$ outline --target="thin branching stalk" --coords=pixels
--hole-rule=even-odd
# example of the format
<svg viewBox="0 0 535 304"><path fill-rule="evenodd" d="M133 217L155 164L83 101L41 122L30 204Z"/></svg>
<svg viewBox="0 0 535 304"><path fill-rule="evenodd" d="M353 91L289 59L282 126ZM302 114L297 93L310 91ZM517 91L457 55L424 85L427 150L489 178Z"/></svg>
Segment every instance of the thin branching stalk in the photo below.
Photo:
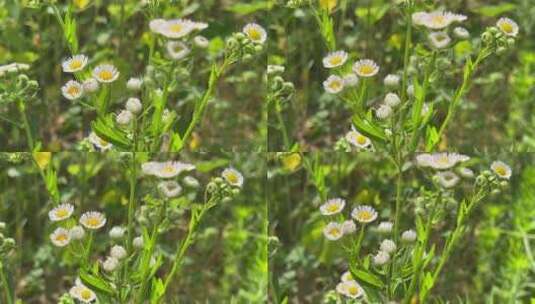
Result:
<svg viewBox="0 0 535 304"><path fill-rule="evenodd" d="M27 144L30 151L34 151L34 142L32 134L31 127L28 120L26 112L26 107L23 101L19 99L18 104L18 106L22 121L22 124L25 132Z"/></svg>
<svg viewBox="0 0 535 304"><path fill-rule="evenodd" d="M0 260L0 281L3 287L5 298L6 296L6 303L11 304L13 304L14 297L12 293L5 273L5 269L3 264Z"/></svg>

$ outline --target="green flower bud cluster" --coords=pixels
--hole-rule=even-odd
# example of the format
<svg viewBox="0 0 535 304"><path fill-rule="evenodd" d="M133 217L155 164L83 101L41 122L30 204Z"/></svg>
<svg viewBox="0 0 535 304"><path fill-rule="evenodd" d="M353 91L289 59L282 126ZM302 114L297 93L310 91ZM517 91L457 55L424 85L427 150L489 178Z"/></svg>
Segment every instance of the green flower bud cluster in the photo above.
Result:
<svg viewBox="0 0 535 304"><path fill-rule="evenodd" d="M256 43L252 42L244 33L239 32L233 33L231 37L226 40L225 55L227 60L232 63L241 60L247 61L252 60L253 57L263 51L263 45Z"/></svg>
<svg viewBox="0 0 535 304"><path fill-rule="evenodd" d="M513 48L516 42L515 37L507 36L495 26L486 29L486 30L481 36L481 40L484 45L492 50L499 55L504 53L508 50Z"/></svg>
<svg viewBox="0 0 535 304"><path fill-rule="evenodd" d="M489 170L486 170L476 177L476 186L482 188L487 188L491 194L496 195L502 192L506 188L507 188L509 184L506 180L498 178L494 173Z"/></svg>
<svg viewBox="0 0 535 304"><path fill-rule="evenodd" d="M9 237L5 237L3 233L5 231L6 225L4 222L0 222L0 259L6 257L9 252L15 248L16 244L15 240L14 239Z"/></svg>
<svg viewBox="0 0 535 304"><path fill-rule="evenodd" d="M3 81L0 81L0 103L8 103L20 100L25 101L34 98L39 88L38 82L30 79L28 75L21 73L23 71L28 70L30 65L14 63L9 65L0 66L0 77Z"/></svg>
<svg viewBox="0 0 535 304"><path fill-rule="evenodd" d="M239 187L235 187L228 184L224 179L220 177L216 177L211 180L206 187L206 191L210 198L210 200L214 200L216 203L220 201L224 203L229 203L233 198L239 194L241 190Z"/></svg>
<svg viewBox="0 0 535 304"><path fill-rule="evenodd" d="M277 74L281 73L281 67L283 72L284 67L278 66L268 66L268 75L267 75L269 95L270 95L270 100L274 100L278 101L278 111L281 111L284 105L291 100L295 92L295 88L293 83L284 80L284 78Z"/></svg>
<svg viewBox="0 0 535 304"><path fill-rule="evenodd" d="M341 137L335 144L334 147L335 151L340 152L351 152L352 149L350 144L346 139L345 137Z"/></svg>

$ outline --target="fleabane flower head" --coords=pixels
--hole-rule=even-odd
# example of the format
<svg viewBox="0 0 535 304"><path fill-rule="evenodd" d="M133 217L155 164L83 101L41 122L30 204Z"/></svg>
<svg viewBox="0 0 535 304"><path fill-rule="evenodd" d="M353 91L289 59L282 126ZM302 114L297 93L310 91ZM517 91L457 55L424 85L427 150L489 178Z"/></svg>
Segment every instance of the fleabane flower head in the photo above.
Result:
<svg viewBox="0 0 535 304"><path fill-rule="evenodd" d="M451 12L436 11L428 13L424 12L420 12L414 13L412 17L413 21L416 25L422 25L430 29L437 30L443 29L456 22L461 22L466 20L467 18L465 15L455 14Z"/></svg>
<svg viewBox="0 0 535 304"><path fill-rule="evenodd" d="M381 222L377 227L377 231L380 233L385 233L383 234L391 233L391 232L393 228L393 223L391 222Z"/></svg>
<svg viewBox="0 0 535 304"><path fill-rule="evenodd" d="M190 20L186 19L179 19L165 20L162 22L159 20L155 22L152 27L150 23L148 26L155 29L155 32L160 34L168 38L175 39L181 38L188 35L193 31L197 29L196 23Z"/></svg>
<svg viewBox="0 0 535 304"><path fill-rule="evenodd" d="M387 93L384 99L385 104L391 107L395 107L400 104L401 101L399 96L395 93Z"/></svg>
<svg viewBox="0 0 535 304"><path fill-rule="evenodd" d="M332 215L340 213L343 209L344 208L346 203L344 199L340 198L335 198L327 200L323 205L320 206L320 211L322 215Z"/></svg>
<svg viewBox="0 0 535 304"><path fill-rule="evenodd" d="M80 240L84 238L85 234L85 230L80 226L79 225L72 227L69 231L69 232L71 239L78 240Z"/></svg>
<svg viewBox="0 0 535 304"><path fill-rule="evenodd" d="M133 113L128 110L123 110L116 116L116 120L117 124L125 126L126 125L130 124L130 123L134 117Z"/></svg>
<svg viewBox="0 0 535 304"><path fill-rule="evenodd" d="M99 88L99 84L97 80L91 77L83 81L82 85L83 87L84 92L91 93L97 92Z"/></svg>
<svg viewBox="0 0 535 304"><path fill-rule="evenodd" d="M459 39L467 39L470 37L470 33L469 32L466 28L462 27L455 27L453 31L455 37L456 37Z"/></svg>
<svg viewBox="0 0 535 304"><path fill-rule="evenodd" d="M401 236L401 240L406 243L411 243L415 241L417 237L417 235L415 231L413 230L407 230L403 232Z"/></svg>
<svg viewBox="0 0 535 304"><path fill-rule="evenodd" d="M158 189L162 192L165 197L172 198L177 196L181 193L182 189L182 187L175 181L163 181L158 184Z"/></svg>
<svg viewBox="0 0 535 304"><path fill-rule="evenodd" d="M92 76L98 81L102 83L110 83L118 79L120 73L119 72L115 66L110 64L101 64L93 69Z"/></svg>
<svg viewBox="0 0 535 304"><path fill-rule="evenodd" d="M392 107L386 104L381 104L378 109L377 107L376 113L376 116L377 118L382 120L386 119L390 117L392 113Z"/></svg>
<svg viewBox="0 0 535 304"><path fill-rule="evenodd" d="M418 166L425 167L430 167L435 169L442 170L449 169L457 165L458 163L467 161L471 158L462 154L455 153L441 152L442 153L426 154L428 153L420 154L416 157L416 162Z"/></svg>
<svg viewBox="0 0 535 304"><path fill-rule="evenodd" d="M246 25L245 25L242 31L252 42L261 44L265 43L265 42L267 38L267 33L265 29L261 26L255 23L250 23Z"/></svg>
<svg viewBox="0 0 535 304"><path fill-rule="evenodd" d="M442 172L438 172L436 175L438 182L442 187L447 188L451 188L453 187L459 182L460 178L454 173L450 171L446 171Z"/></svg>
<svg viewBox="0 0 535 304"><path fill-rule="evenodd" d="M242 174L238 171L235 169L231 167L229 167L224 170L221 175L226 182L232 186L238 187L242 187L244 179Z"/></svg>
<svg viewBox="0 0 535 304"><path fill-rule="evenodd" d="M138 91L141 89L143 82L144 81L140 78L137 78L133 77L128 80L126 85L127 87L127 89L134 91Z"/></svg>
<svg viewBox="0 0 535 304"><path fill-rule="evenodd" d="M125 108L129 111L134 114L138 114L141 112L142 108L142 104L139 98L136 98L132 97L127 100Z"/></svg>
<svg viewBox="0 0 535 304"><path fill-rule="evenodd" d="M353 72L355 72L358 76L363 77L372 77L376 75L379 71L379 66L372 60L368 59L364 59L356 62L354 64L352 68Z"/></svg>
<svg viewBox="0 0 535 304"><path fill-rule="evenodd" d="M326 68L333 68L341 66L347 61L348 57L348 56L347 52L343 51L336 51L328 54L323 59L323 66Z"/></svg>
<svg viewBox="0 0 535 304"><path fill-rule="evenodd" d="M326 238L333 241L340 239L343 235L343 228L342 224L335 222L330 222L324 227L323 232Z"/></svg>
<svg viewBox="0 0 535 304"><path fill-rule="evenodd" d="M168 161L164 162L149 162L142 164L142 170L144 174L148 175L152 175L156 176L160 178L171 178L176 176L183 172L194 170L195 166L191 164L175 161Z"/></svg>
<svg viewBox="0 0 535 304"><path fill-rule="evenodd" d="M386 252L390 254L391 253L395 252L397 248L395 242L389 239L386 239L382 241L380 245L380 250Z"/></svg>
<svg viewBox="0 0 535 304"><path fill-rule="evenodd" d="M507 36L513 37L517 36L519 32L519 28L518 24L514 21L512 19L503 17L499 19L496 25L501 32Z"/></svg>
<svg viewBox="0 0 535 304"><path fill-rule="evenodd" d="M79 221L84 227L88 229L95 230L100 228L104 226L106 222L106 218L104 214L99 212L93 211L89 211L91 212L87 212L82 215Z"/></svg>
<svg viewBox="0 0 535 304"><path fill-rule="evenodd" d="M209 41L206 37L199 35L194 37L193 41L195 45L196 46L200 48L206 48L208 47L210 42Z"/></svg>
<svg viewBox="0 0 535 304"><path fill-rule="evenodd" d="M101 151L105 151L110 149L114 146L113 145L100 137L94 132L91 132L89 136L88 137L89 142L92 144Z"/></svg>
<svg viewBox="0 0 535 304"><path fill-rule="evenodd" d="M334 94L340 93L344 88L344 80L340 77L336 75L331 75L323 82L323 86L325 90L329 93Z"/></svg>
<svg viewBox="0 0 535 304"><path fill-rule="evenodd" d="M353 73L350 73L343 76L344 87L354 87L358 85L359 81L359 79L357 75Z"/></svg>
<svg viewBox="0 0 535 304"><path fill-rule="evenodd" d="M356 231L356 225L354 221L352 220L347 220L343 222L342 225L343 234L345 235L353 233Z"/></svg>
<svg viewBox="0 0 535 304"><path fill-rule="evenodd" d="M368 223L372 222L376 219L378 215L374 208L370 206L366 205L362 205L355 207L352 211L351 216L357 221L361 223Z"/></svg>
<svg viewBox="0 0 535 304"><path fill-rule="evenodd" d="M88 288L84 285L80 283L78 283L70 289L69 294L74 298L84 303L90 303L96 300L96 295L92 290Z"/></svg>
<svg viewBox="0 0 535 304"><path fill-rule="evenodd" d="M119 260L120 260L126 257L127 255L125 248L119 245L114 245L111 249L110 251L110 255L115 258Z"/></svg>
<svg viewBox="0 0 535 304"><path fill-rule="evenodd" d="M390 260L390 256L387 252L380 250L372 259L374 265L381 266L385 264Z"/></svg>
<svg viewBox="0 0 535 304"><path fill-rule="evenodd" d="M107 272L111 272L115 271L115 270L119 264L119 260L117 258L113 257L107 257L105 261L102 264L102 268Z"/></svg>
<svg viewBox="0 0 535 304"><path fill-rule="evenodd" d="M400 76L399 76L395 74L388 74L384 79L384 85L391 88L396 88L399 86L400 82Z"/></svg>
<svg viewBox="0 0 535 304"><path fill-rule="evenodd" d="M499 178L506 179L510 179L510 178L512 174L512 170L510 166L501 161L494 161L491 165L491 169Z"/></svg>
<svg viewBox="0 0 535 304"><path fill-rule="evenodd" d="M88 57L82 54L78 55L75 55L63 61L62 66L63 71L67 73L72 73L80 71L84 69L87 64L88 60Z"/></svg>
<svg viewBox="0 0 535 304"><path fill-rule="evenodd" d="M180 60L186 57L191 51L189 47L184 43L180 41L169 41L166 46L169 57L173 60Z"/></svg>
<svg viewBox="0 0 535 304"><path fill-rule="evenodd" d="M62 247L63 247L69 244L71 237L69 232L70 231L66 229L61 227L57 227L51 235L50 233L50 238L52 242L55 246Z"/></svg>
<svg viewBox="0 0 535 304"><path fill-rule="evenodd" d="M364 295L364 291L362 287L354 280L347 280L349 281L344 281L339 283L336 288L336 289L338 293L350 298L354 299L362 297Z"/></svg>
<svg viewBox="0 0 535 304"><path fill-rule="evenodd" d="M434 48L441 49L446 47L450 44L451 40L450 36L445 32L431 32L428 37L431 44Z"/></svg>
<svg viewBox="0 0 535 304"><path fill-rule="evenodd" d="M371 140L367 137L363 135L359 132L353 127L350 131L346 133L345 138L349 143L358 148L363 149L368 148L371 144Z"/></svg>
<svg viewBox="0 0 535 304"><path fill-rule="evenodd" d="M467 178L473 178L475 174L473 170L465 167L458 169L458 172L462 177Z"/></svg>
<svg viewBox="0 0 535 304"><path fill-rule="evenodd" d="M70 100L74 100L78 99L82 97L84 92L82 84L76 81L72 80L70 80L61 88L62 94L65 98Z"/></svg>
<svg viewBox="0 0 535 304"><path fill-rule="evenodd" d="M61 221L69 218L72 214L74 210L74 206L71 204L65 203L56 207L49 211L48 215L51 221Z"/></svg>
<svg viewBox="0 0 535 304"><path fill-rule="evenodd" d="M354 279L350 271L347 271L343 273L340 279L343 282L354 280Z"/></svg>

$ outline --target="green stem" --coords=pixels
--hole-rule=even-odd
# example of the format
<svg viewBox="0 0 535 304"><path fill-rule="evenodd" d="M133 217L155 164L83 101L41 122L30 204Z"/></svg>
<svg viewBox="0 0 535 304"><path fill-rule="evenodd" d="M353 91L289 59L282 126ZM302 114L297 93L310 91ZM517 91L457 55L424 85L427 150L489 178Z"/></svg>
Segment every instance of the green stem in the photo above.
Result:
<svg viewBox="0 0 535 304"><path fill-rule="evenodd" d="M22 121L26 136L27 144L31 152L32 151L34 150L34 143L31 129L26 113L26 107L23 101L19 100L18 102L18 106L21 116Z"/></svg>
<svg viewBox="0 0 535 304"><path fill-rule="evenodd" d="M6 298L8 304L13 304L14 302L14 297L12 293L7 279L5 274L4 267L2 262L0 262L0 278L4 291Z"/></svg>
<svg viewBox="0 0 535 304"><path fill-rule="evenodd" d="M130 190L128 210L128 217L127 240L127 251L130 255L132 252L133 231L134 229L134 218L135 200L135 196L137 176L136 154L135 150L132 154L131 170L130 181Z"/></svg>
<svg viewBox="0 0 535 304"><path fill-rule="evenodd" d="M410 53L411 46L412 40L412 7L409 3L405 13L406 15L406 19L407 27L405 37L404 55L403 60L403 75L402 79L401 98L401 102L406 102L407 95L408 79L408 72Z"/></svg>
<svg viewBox="0 0 535 304"><path fill-rule="evenodd" d="M278 110L280 109L276 109L276 113L278 121L283 137L283 141L284 145L283 147L283 151L288 151L290 148L290 141L288 135L287 129L285 123L285 122L282 116L281 111Z"/></svg>

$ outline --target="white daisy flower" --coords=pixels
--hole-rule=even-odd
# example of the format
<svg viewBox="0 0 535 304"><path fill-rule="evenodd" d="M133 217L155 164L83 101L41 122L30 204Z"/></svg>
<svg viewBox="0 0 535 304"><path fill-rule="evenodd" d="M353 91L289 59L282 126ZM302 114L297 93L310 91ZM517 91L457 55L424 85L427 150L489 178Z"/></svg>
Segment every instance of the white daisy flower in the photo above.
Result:
<svg viewBox="0 0 535 304"><path fill-rule="evenodd" d="M462 177L467 178L473 178L475 175L474 171L468 168L464 167L458 169L458 172Z"/></svg>
<svg viewBox="0 0 535 304"><path fill-rule="evenodd" d="M100 228L104 226L106 222L106 218L104 214L99 212L93 211L89 211L91 212L87 212L82 215L79 221L85 228L94 230Z"/></svg>
<svg viewBox="0 0 535 304"><path fill-rule="evenodd" d="M133 239L133 246L138 249L139 249L143 248L144 244L143 238L142 236L138 236Z"/></svg>
<svg viewBox="0 0 535 304"><path fill-rule="evenodd" d="M343 273L340 280L343 282L354 280L354 279L350 271L347 271Z"/></svg>
<svg viewBox="0 0 535 304"><path fill-rule="evenodd" d="M198 30L200 31L205 29L208 28L209 25L206 23L202 22L198 22L192 21L192 28L193 26L194 30Z"/></svg>
<svg viewBox="0 0 535 304"><path fill-rule="evenodd" d="M392 109L389 105L385 104L383 104L379 106L379 107L376 111L376 117L379 119L383 120L389 118L392 113Z"/></svg>
<svg viewBox="0 0 535 304"><path fill-rule="evenodd" d="M138 91L141 89L143 82L144 81L140 78L130 78L127 82L126 86L128 87L126 88L132 91Z"/></svg>
<svg viewBox="0 0 535 304"><path fill-rule="evenodd" d="M344 65L348 58L348 53L344 51L337 51L327 54L323 59L323 66L326 68L333 68L338 67Z"/></svg>
<svg viewBox="0 0 535 304"><path fill-rule="evenodd" d="M384 99L385 104L391 107L395 107L400 104L401 101L399 96L395 93L387 93Z"/></svg>
<svg viewBox="0 0 535 304"><path fill-rule="evenodd" d="M414 242L416 240L417 236L416 232L413 230L407 230L402 233L401 238L403 242L410 243Z"/></svg>
<svg viewBox="0 0 535 304"><path fill-rule="evenodd" d="M64 203L65 204L61 204L58 206L49 211L48 215L51 221L61 221L69 218L72 214L74 210L74 206L72 204Z"/></svg>
<svg viewBox="0 0 535 304"><path fill-rule="evenodd" d="M103 269L107 272L114 272L117 267L119 263L118 259L114 257L107 257L105 261L102 264Z"/></svg>
<svg viewBox="0 0 535 304"><path fill-rule="evenodd" d="M352 128L352 130L347 133L346 132L345 138L348 142L358 148L363 149L368 148L371 144L371 140L367 137L363 135L359 132Z"/></svg>
<svg viewBox="0 0 535 304"><path fill-rule="evenodd" d="M52 242L55 246L62 247L63 247L69 244L71 238L70 235L69 230L66 229L61 227L59 227L54 230L54 232L50 234L50 238Z"/></svg>
<svg viewBox="0 0 535 304"><path fill-rule="evenodd" d="M372 259L374 264L378 266L381 266L389 262L390 258L390 254L384 251L379 251Z"/></svg>
<svg viewBox="0 0 535 304"><path fill-rule="evenodd" d="M134 114L138 114L141 112L142 108L142 104L139 98L129 98L126 103L126 107L125 105L126 110L127 110Z"/></svg>
<svg viewBox="0 0 535 304"><path fill-rule="evenodd" d="M377 218L378 215L374 208L370 206L366 205L362 205L355 207L352 212L351 215L355 220L361 223L369 223L373 221Z"/></svg>
<svg viewBox="0 0 535 304"><path fill-rule="evenodd" d="M363 77L370 77L374 76L378 73L380 68L379 67L373 60L368 59L365 59L355 62L352 69L358 76Z"/></svg>
<svg viewBox="0 0 535 304"><path fill-rule="evenodd" d="M133 113L127 110L123 110L116 116L116 120L117 124L122 125L128 125L134 118Z"/></svg>
<svg viewBox="0 0 535 304"><path fill-rule="evenodd" d="M501 161L494 161L491 165L491 170L499 177L505 179L510 179L510 178L512 174L512 170L510 166Z"/></svg>
<svg viewBox="0 0 535 304"><path fill-rule="evenodd" d="M459 182L460 178L454 173L450 171L443 171L439 172L435 175L437 178L440 185L445 188L451 188L453 187Z"/></svg>
<svg viewBox="0 0 535 304"><path fill-rule="evenodd" d="M242 187L244 179L242 174L240 172L233 168L229 167L224 170L221 175L225 180L226 182L232 186L241 187Z"/></svg>
<svg viewBox="0 0 535 304"><path fill-rule="evenodd" d="M74 100L78 99L82 97L84 92L82 84L76 81L72 80L70 80L61 88L62 94L64 97L70 100Z"/></svg>
<svg viewBox="0 0 535 304"><path fill-rule="evenodd" d="M338 293L348 297L354 299L361 297L364 295L364 291L362 287L355 281L354 280L350 280L348 281L344 281L338 284L336 288L336 289Z"/></svg>
<svg viewBox="0 0 535 304"><path fill-rule="evenodd" d="M209 45L209 41L206 37L202 36L199 35L199 36L194 37L193 41L196 46L200 48L207 48Z"/></svg>
<svg viewBox="0 0 535 304"><path fill-rule="evenodd" d="M84 238L85 234L85 230L80 226L79 225L72 227L69 231L69 232L71 239L78 240L80 240Z"/></svg>
<svg viewBox="0 0 535 304"><path fill-rule="evenodd" d="M394 74L390 74L385 77L383 82L386 87L395 88L396 88L399 86L400 82L400 76Z"/></svg>
<svg viewBox="0 0 535 304"><path fill-rule="evenodd" d="M157 33L161 33L163 27L166 23L167 21L164 19L154 19L149 22L149 27L151 31Z"/></svg>
<svg viewBox="0 0 535 304"><path fill-rule="evenodd" d="M447 47L450 44L451 40L450 36L445 32L431 32L428 37L433 47L440 49Z"/></svg>
<svg viewBox="0 0 535 304"><path fill-rule="evenodd" d="M342 227L343 233L344 235L354 233L356 230L356 224L351 220L347 220L342 223Z"/></svg>
<svg viewBox="0 0 535 304"><path fill-rule="evenodd" d="M380 250L390 254L396 251L397 247L394 241L393 241L389 239L386 239L382 241L380 245Z"/></svg>
<svg viewBox="0 0 535 304"><path fill-rule="evenodd" d="M323 83L324 88L327 92L332 94L336 94L340 92L344 89L344 80L340 77L336 75L330 75Z"/></svg>
<svg viewBox="0 0 535 304"><path fill-rule="evenodd" d="M415 90L414 85L410 84L412 85L409 85L407 88L407 92L408 96L413 97L414 97Z"/></svg>
<svg viewBox="0 0 535 304"><path fill-rule="evenodd" d="M517 23L511 19L507 18L504 17L499 19L496 25L506 36L515 37L518 35L519 31L519 27Z"/></svg>
<svg viewBox="0 0 535 304"><path fill-rule="evenodd" d="M116 67L110 64L101 64L93 69L92 76L98 81L102 83L110 83L118 79L120 73L119 72Z"/></svg>
<svg viewBox="0 0 535 304"><path fill-rule="evenodd" d="M326 238L333 241L340 239L343 235L343 229L342 224L335 222L330 222L324 227L323 232Z"/></svg>
<svg viewBox="0 0 535 304"><path fill-rule="evenodd" d="M163 181L158 184L158 188L166 197L170 198L178 196L181 192L182 191L182 187L175 181Z"/></svg>
<svg viewBox="0 0 535 304"><path fill-rule="evenodd" d="M440 152L442 153L426 154L428 153L420 154L416 157L417 166L426 167L431 167L435 169L442 170L449 169L457 165L458 163L468 161L470 157L460 154L456 153Z"/></svg>
<svg viewBox="0 0 535 304"><path fill-rule="evenodd" d="M101 151L105 151L110 149L114 146L112 144L101 138L94 132L91 132L89 136L88 137L89 142L92 144Z"/></svg>
<svg viewBox="0 0 535 304"><path fill-rule="evenodd" d="M168 38L176 39L181 38L189 34L196 29L195 24L193 21L186 19L174 19L170 20L167 20L161 24L161 21L156 22L156 28L158 33Z"/></svg>
<svg viewBox="0 0 535 304"><path fill-rule="evenodd" d="M171 59L176 60L180 60L186 57L191 51L189 47L184 43L180 41L170 41L166 43L167 52L168 54Z"/></svg>
<svg viewBox="0 0 535 304"><path fill-rule="evenodd" d="M324 204L320 206L320 211L322 215L332 215L337 214L341 212L345 206L346 203L344 199L338 198L328 199Z"/></svg>
<svg viewBox="0 0 535 304"><path fill-rule="evenodd" d="M418 20L418 23L430 29L437 30L443 29L455 22L461 22L466 20L467 18L466 16L449 12L436 11L436 12L425 13L425 15L418 15L421 19Z"/></svg>
<svg viewBox="0 0 535 304"><path fill-rule="evenodd" d="M127 255L125 248L119 245L115 245L111 248L110 253L110 255L118 260L120 260L126 257Z"/></svg>
<svg viewBox="0 0 535 304"><path fill-rule="evenodd" d="M83 70L85 66L86 66L88 61L88 57L82 54L78 55L75 55L70 58L66 59L62 64L63 71L67 73L72 73L77 72Z"/></svg>
<svg viewBox="0 0 535 304"><path fill-rule="evenodd" d="M120 239L124 237L125 231L126 229L120 226L114 226L109 232L109 237L112 239L116 239L114 240Z"/></svg>
<svg viewBox="0 0 535 304"><path fill-rule="evenodd" d="M242 30L245 35L253 42L262 44L266 41L267 37L267 33L265 29L261 26L255 23L249 23Z"/></svg>
<svg viewBox="0 0 535 304"><path fill-rule="evenodd" d="M171 178L176 176L183 172L190 171L196 168L191 164L174 161L168 161L166 162L149 162L142 164L142 170L144 174L149 175L153 175L162 178Z"/></svg>
<svg viewBox="0 0 535 304"><path fill-rule="evenodd" d="M82 83L83 91L89 93L93 93L99 90L99 84L97 80L93 78L88 78Z"/></svg>
<svg viewBox="0 0 535 304"><path fill-rule="evenodd" d="M412 23L419 26L424 25L425 20L427 17L427 12L416 12L412 14Z"/></svg>
<svg viewBox="0 0 535 304"><path fill-rule="evenodd" d="M466 28L462 27L455 27L453 31L455 37L456 37L459 39L467 39L470 37L470 33L469 32Z"/></svg>
<svg viewBox="0 0 535 304"><path fill-rule="evenodd" d="M346 87L354 87L358 85L359 81L358 75L351 73L343 76L343 80L345 88Z"/></svg>
<svg viewBox="0 0 535 304"><path fill-rule="evenodd" d="M393 223L391 222L385 221L387 222L381 222L377 227L377 231L380 233L386 234L391 233L391 232L393 228Z"/></svg>
<svg viewBox="0 0 535 304"><path fill-rule="evenodd" d="M93 291L82 284L78 284L71 288L70 293L74 298L84 303L90 303L96 300L96 295Z"/></svg>
<svg viewBox="0 0 535 304"><path fill-rule="evenodd" d="M200 185L199 181L195 178L191 176L186 176L183 178L183 182L185 186L192 188L198 188Z"/></svg>

